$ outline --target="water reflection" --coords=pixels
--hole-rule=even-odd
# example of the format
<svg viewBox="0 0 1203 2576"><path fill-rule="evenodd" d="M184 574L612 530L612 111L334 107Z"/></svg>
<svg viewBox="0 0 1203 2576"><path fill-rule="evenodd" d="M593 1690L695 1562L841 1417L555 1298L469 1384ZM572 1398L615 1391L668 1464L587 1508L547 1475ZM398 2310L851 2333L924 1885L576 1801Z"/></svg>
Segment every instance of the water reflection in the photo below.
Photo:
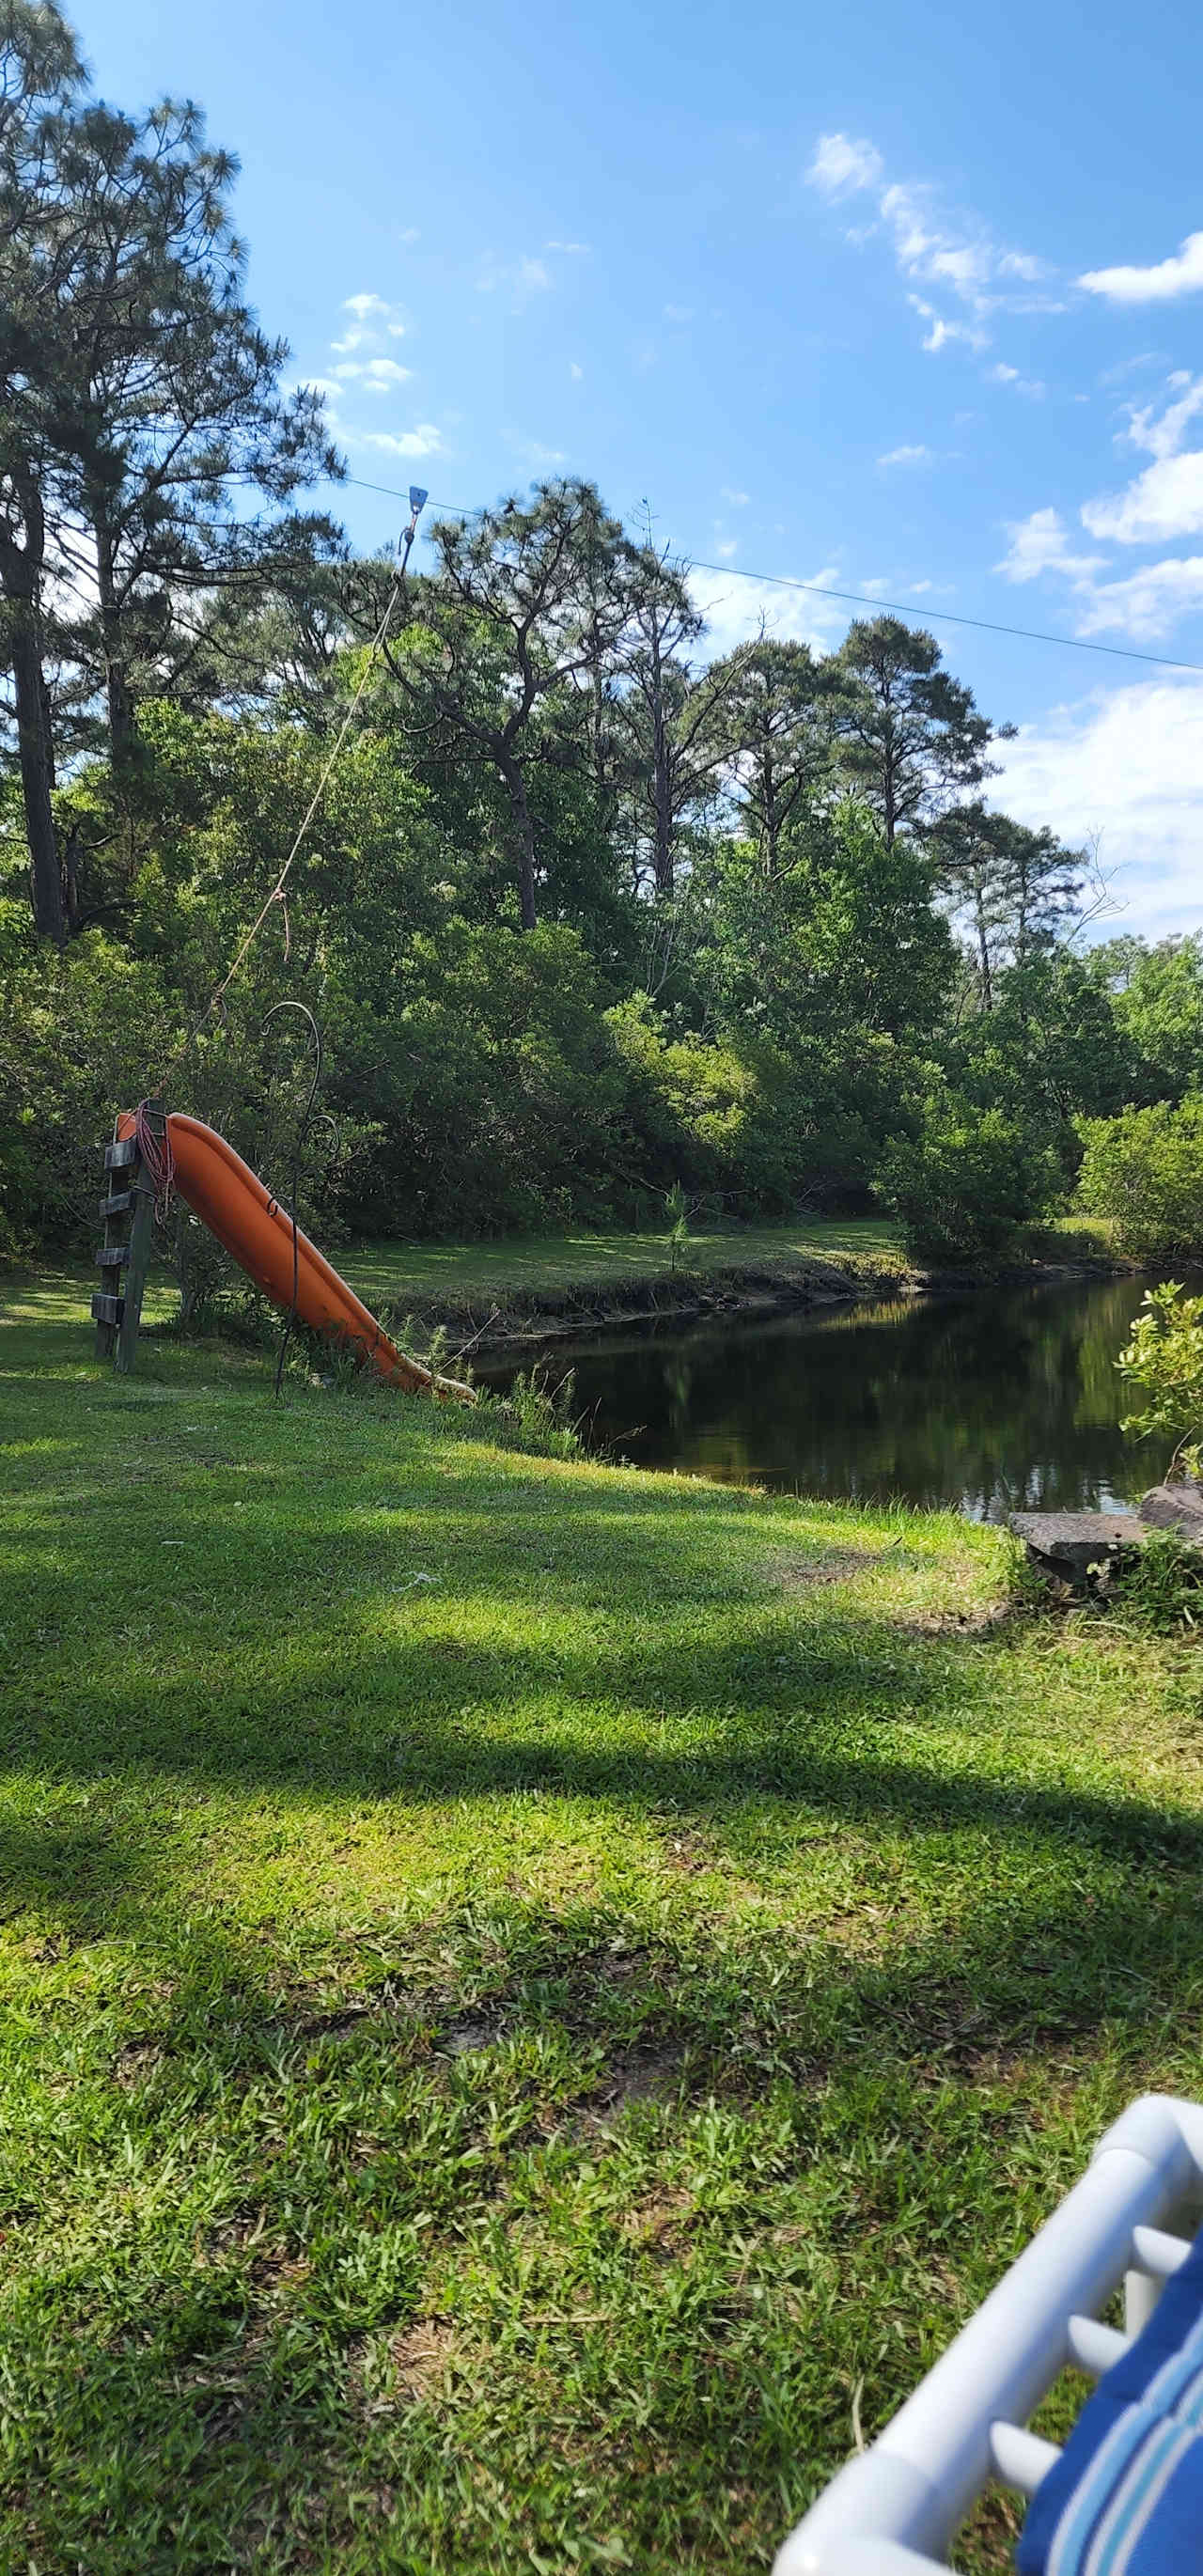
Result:
<svg viewBox="0 0 1203 2576"><path fill-rule="evenodd" d="M638 1464L675 1467L723 1481L753 1480L824 1496L879 1501L897 1495L922 1505L954 1504L975 1518L1001 1519L1016 1508L1113 1508L1154 1480L1165 1460L1147 1444L1135 1449L1118 1428L1130 1400L1113 1367L1146 1283L1128 1280L982 1292L951 1299L894 1302L799 1316L552 1346L552 1367L575 1370L577 1401L605 1439ZM511 1371L479 1372L504 1385Z"/></svg>

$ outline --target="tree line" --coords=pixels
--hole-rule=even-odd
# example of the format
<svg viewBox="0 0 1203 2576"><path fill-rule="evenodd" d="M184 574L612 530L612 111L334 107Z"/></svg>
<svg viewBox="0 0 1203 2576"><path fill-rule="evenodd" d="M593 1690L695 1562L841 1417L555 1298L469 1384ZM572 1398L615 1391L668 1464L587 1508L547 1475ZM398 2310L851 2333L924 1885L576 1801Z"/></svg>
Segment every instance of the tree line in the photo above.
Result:
<svg viewBox="0 0 1203 2576"><path fill-rule="evenodd" d="M182 1039L281 867L352 700L357 716L279 908L222 1015L201 1028L184 1075L194 1105L220 1111L260 1154L275 1097L258 1018L281 989L310 1000L328 1033L341 1145L311 1182L331 1222L453 1230L639 1212L681 1186L738 1215L883 1194L933 1240L987 1239L1064 1196L1078 1167L1080 1121L1190 1090L1199 1051L1199 949L1082 951L1081 933L1100 894L1093 860L988 804L1001 739L927 632L891 615L858 620L832 654L763 630L728 655L710 655L687 564L620 524L589 482L558 477L461 521L435 518L420 575L357 554L312 492L344 475L316 390L286 387L287 347L260 327L232 211L237 172L189 101L129 114L93 99L69 25L46 0L0 0L0 632L8 680L0 816L8 888L0 905L0 1083L8 1102L8 1226L70 1226L81 1186L76 1138ZM1149 1034L1168 986L1182 987L1169 1065Z"/></svg>

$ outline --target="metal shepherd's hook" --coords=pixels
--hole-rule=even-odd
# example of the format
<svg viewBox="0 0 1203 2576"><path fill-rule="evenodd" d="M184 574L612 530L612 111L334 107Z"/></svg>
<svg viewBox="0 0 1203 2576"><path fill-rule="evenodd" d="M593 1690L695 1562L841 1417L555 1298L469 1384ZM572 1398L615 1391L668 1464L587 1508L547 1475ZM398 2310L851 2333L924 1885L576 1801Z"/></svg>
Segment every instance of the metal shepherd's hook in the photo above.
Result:
<svg viewBox="0 0 1203 2576"><path fill-rule="evenodd" d="M296 1318L299 1289L299 1248L297 1210L302 1150L308 1131L321 1074L323 1054L321 1036L314 1014L307 1006L294 1000L286 1000L272 1007L261 1024L261 1034L266 1032L271 1022L283 1012L295 1012L307 1022L313 1057L313 1072L308 1094L295 1134L290 1212L293 1255L293 1282L292 1301L282 1336L276 1366L274 1392L277 1399L281 1392L283 1367Z"/></svg>

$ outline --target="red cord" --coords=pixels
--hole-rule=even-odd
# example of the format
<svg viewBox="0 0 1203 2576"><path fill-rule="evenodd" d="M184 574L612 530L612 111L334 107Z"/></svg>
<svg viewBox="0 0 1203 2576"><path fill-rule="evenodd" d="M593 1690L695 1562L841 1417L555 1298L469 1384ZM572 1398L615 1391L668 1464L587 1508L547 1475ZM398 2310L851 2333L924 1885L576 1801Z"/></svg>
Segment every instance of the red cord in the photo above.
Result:
<svg viewBox="0 0 1203 2576"><path fill-rule="evenodd" d="M148 1104L144 1099L135 1110L135 1138L140 1159L154 1186L157 1216L162 1220L168 1211L175 1175L174 1158L166 1120L161 1138L151 1125L148 1113Z"/></svg>

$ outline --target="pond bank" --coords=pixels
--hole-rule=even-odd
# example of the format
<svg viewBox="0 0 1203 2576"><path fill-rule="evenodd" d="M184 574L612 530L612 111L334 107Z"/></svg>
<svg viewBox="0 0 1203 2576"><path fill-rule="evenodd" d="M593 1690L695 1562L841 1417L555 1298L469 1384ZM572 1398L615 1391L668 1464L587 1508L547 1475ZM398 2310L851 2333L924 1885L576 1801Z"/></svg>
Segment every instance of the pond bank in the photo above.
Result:
<svg viewBox="0 0 1203 2576"><path fill-rule="evenodd" d="M1097 1280L1135 1275L1137 1264L1101 1252L1054 1259L1035 1257L931 1269L909 1264L901 1254L856 1253L837 1262L822 1258L756 1260L700 1271L688 1267L565 1284L499 1284L493 1293L398 1297L383 1301L380 1313L387 1324L409 1319L444 1330L455 1350L474 1356L518 1354L525 1348L654 1325L799 1314L835 1305Z"/></svg>

